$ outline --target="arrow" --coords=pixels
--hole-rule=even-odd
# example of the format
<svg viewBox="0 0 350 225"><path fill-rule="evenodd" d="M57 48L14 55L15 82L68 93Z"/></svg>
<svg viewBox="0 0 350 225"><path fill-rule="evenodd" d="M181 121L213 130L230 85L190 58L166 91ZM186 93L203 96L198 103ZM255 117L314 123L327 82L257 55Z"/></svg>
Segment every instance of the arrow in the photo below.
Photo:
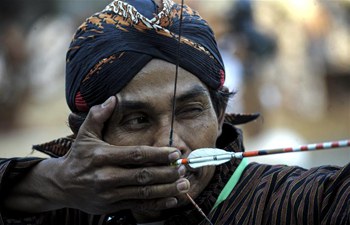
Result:
<svg viewBox="0 0 350 225"><path fill-rule="evenodd" d="M177 160L173 165L188 165L193 168L197 168L205 166L215 165L219 165L229 161L234 158L238 158L241 159L247 157L251 157L267 155L276 154L295 152L306 151L322 150L338 148L350 147L350 139L344 140L318 143L305 145L301 145L296 147L292 147L272 149L257 150L253 151L241 152L229 152L221 149L215 148L203 148L197 149L191 152L187 158Z"/></svg>

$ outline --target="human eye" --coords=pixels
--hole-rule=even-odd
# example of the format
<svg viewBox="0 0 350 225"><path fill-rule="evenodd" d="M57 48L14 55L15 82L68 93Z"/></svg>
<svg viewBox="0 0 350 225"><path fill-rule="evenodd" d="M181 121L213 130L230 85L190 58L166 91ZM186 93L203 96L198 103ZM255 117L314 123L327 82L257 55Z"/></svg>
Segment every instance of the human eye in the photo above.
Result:
<svg viewBox="0 0 350 225"><path fill-rule="evenodd" d="M179 109L178 108L177 117L188 119L196 117L201 115L205 109L205 107L200 103L190 103L183 106Z"/></svg>
<svg viewBox="0 0 350 225"><path fill-rule="evenodd" d="M131 129L140 129L145 127L150 123L150 119L147 116L147 115L140 113L132 113L127 115L122 119L121 123L124 128Z"/></svg>

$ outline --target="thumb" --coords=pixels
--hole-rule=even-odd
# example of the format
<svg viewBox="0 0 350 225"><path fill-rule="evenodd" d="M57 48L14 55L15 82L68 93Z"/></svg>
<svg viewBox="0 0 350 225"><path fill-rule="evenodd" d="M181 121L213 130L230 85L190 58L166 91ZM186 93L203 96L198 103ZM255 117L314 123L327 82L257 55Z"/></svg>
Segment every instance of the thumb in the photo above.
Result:
<svg viewBox="0 0 350 225"><path fill-rule="evenodd" d="M115 107L116 103L117 100L115 96L110 96L105 102L100 105L93 106L89 111L89 112L78 133L77 138L78 138L83 135L84 136L91 136L91 135L100 139L102 139L102 132L104 125L104 124L111 116Z"/></svg>

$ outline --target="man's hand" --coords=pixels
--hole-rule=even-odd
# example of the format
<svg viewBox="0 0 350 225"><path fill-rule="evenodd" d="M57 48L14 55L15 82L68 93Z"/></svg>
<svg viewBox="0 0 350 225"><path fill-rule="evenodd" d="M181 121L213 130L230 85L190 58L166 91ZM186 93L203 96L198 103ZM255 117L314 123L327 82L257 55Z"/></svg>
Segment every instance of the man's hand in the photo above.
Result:
<svg viewBox="0 0 350 225"><path fill-rule="evenodd" d="M163 209L176 206L177 200L174 196L188 191L190 185L188 180L182 177L185 172L184 167L177 168L168 165L180 157L180 152L174 148L167 147L131 146L114 146L102 141L102 131L105 123L111 115L116 104L116 97L111 97L104 104L92 107L85 121L82 125L75 141L68 154L61 158L44 160L37 165L14 190L12 197L8 198L7 203L11 200L21 204L20 210L35 212L46 211L65 207L74 208L93 214L103 214L115 212L124 209L134 209L138 210L149 209ZM9 206L16 209L13 201ZM36 207L32 207L35 202Z"/></svg>
<svg viewBox="0 0 350 225"><path fill-rule="evenodd" d="M168 165L180 157L180 152L173 148L166 147L162 148L142 146L133 147L127 146L120 147L110 145L102 140L102 132L104 123L108 120L112 113L116 103L116 97L111 97L104 104L92 107L85 121L80 129L75 142L71 150L63 160L61 165L62 171L58 173L59 179L58 185L61 190L68 192L68 205L74 208L78 208L90 213L98 214L103 213L108 213L128 208L163 209L176 204L176 199L173 197L181 192L186 192L189 187L189 182L181 177L185 172L184 168L175 168Z"/></svg>

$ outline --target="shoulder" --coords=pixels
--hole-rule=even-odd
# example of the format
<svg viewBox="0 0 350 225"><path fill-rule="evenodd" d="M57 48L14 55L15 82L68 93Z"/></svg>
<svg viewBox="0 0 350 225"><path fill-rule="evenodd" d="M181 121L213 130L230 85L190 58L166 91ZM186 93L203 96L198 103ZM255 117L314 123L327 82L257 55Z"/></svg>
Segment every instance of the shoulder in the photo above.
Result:
<svg viewBox="0 0 350 225"><path fill-rule="evenodd" d="M343 220L347 220L350 209L350 164L343 167L329 166L324 166L307 169L296 166L274 165L267 165L255 163L251 163L245 169L240 180L227 199L216 212L215 216L226 221L229 217L234 216L235 224L243 224L248 218L252 219L252 224L321 224L321 221L327 224L340 224L336 221ZM227 212L221 215L219 211ZM300 221L306 221L306 223L300 223Z"/></svg>
<svg viewBox="0 0 350 225"><path fill-rule="evenodd" d="M266 185L270 187L275 186L276 189L281 186L294 185L300 186L302 184L306 185L311 183L315 185L322 185L323 187L333 185L337 183L347 181L345 180L350 180L350 164L345 165L344 167L332 166L331 165L316 167L310 169L306 169L298 166L274 165L269 165L254 163L250 163L246 168L242 176L240 183L243 185L253 186L260 185Z"/></svg>

